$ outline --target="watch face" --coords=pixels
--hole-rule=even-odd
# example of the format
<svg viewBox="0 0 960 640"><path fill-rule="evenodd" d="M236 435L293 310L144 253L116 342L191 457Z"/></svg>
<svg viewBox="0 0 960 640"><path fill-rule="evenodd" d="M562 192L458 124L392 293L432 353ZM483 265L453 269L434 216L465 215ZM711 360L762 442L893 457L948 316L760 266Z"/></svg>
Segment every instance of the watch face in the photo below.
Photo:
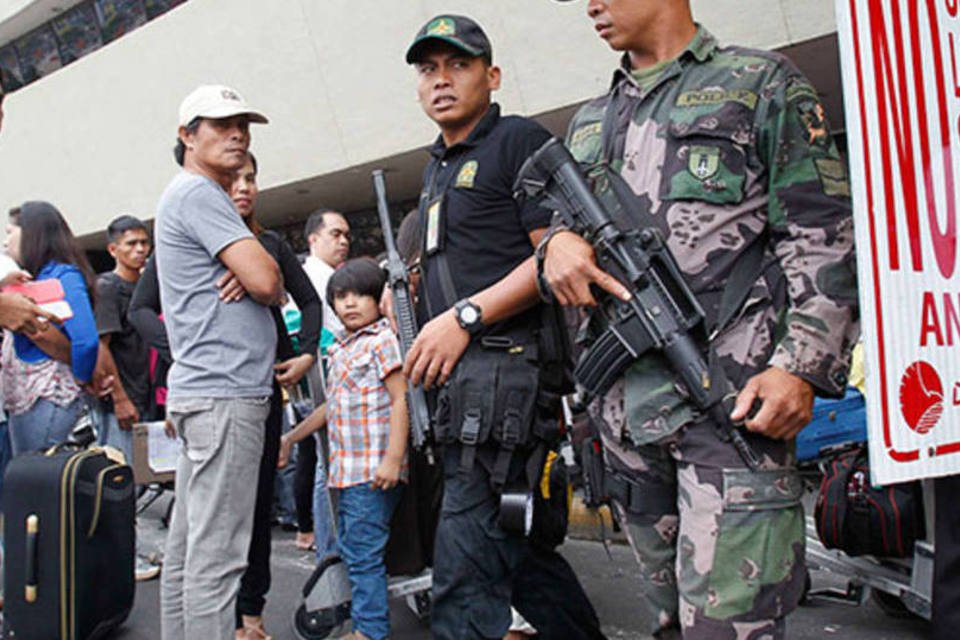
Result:
<svg viewBox="0 0 960 640"><path fill-rule="evenodd" d="M472 306L463 306L459 312L459 317L464 324L469 325L478 321L479 317L477 309Z"/></svg>

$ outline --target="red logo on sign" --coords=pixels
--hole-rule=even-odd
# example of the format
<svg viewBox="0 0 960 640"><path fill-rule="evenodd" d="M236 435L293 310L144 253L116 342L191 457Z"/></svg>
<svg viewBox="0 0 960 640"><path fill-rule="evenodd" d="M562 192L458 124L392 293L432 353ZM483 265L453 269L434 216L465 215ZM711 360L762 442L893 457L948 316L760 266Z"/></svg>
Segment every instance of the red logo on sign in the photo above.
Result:
<svg viewBox="0 0 960 640"><path fill-rule="evenodd" d="M939 375L932 365L924 361L917 361L909 366L902 377L900 387L900 403L903 416L909 427L920 434L926 434L936 425L943 413L943 403L944 395L942 382Z"/></svg>

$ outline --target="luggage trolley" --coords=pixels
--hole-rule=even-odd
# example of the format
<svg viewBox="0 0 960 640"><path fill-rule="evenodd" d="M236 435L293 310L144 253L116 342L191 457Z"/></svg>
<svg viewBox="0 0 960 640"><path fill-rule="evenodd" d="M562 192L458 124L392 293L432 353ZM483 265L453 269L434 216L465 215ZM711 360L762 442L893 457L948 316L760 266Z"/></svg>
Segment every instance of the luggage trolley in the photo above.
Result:
<svg viewBox="0 0 960 640"><path fill-rule="evenodd" d="M915 543L914 554L912 558L892 558L868 556L852 557L837 549L827 549L818 537L813 515L806 516L806 558L810 568L825 570L847 579L846 590L832 589L808 590L805 598L818 597L859 605L870 595L886 614L898 617L914 615L927 619L931 617L934 548L933 539L934 523L932 482L924 479L922 485L926 538ZM819 465L838 453L867 444L865 400L857 390L849 388L844 398L839 400L816 399L814 406L813 419L797 436L797 459L801 474L808 489L816 492L822 473Z"/></svg>
<svg viewBox="0 0 960 640"><path fill-rule="evenodd" d="M345 565L338 556L326 560L316 568L305 584L302 593L303 598L293 615L292 626L296 637L302 640L322 640L339 637L346 630L350 612L350 587ZM388 599L404 599L407 606L419 619L424 620L430 613L432 581L432 571L428 568L416 576L388 576ZM311 369L307 376L307 385L311 399L323 399L324 374L322 365ZM328 441L326 427L317 433L320 450L317 455L328 456ZM304 400L300 389L296 388L293 392L300 400ZM331 508L335 511L334 499L331 495ZM309 401L307 405L316 406L316 401Z"/></svg>

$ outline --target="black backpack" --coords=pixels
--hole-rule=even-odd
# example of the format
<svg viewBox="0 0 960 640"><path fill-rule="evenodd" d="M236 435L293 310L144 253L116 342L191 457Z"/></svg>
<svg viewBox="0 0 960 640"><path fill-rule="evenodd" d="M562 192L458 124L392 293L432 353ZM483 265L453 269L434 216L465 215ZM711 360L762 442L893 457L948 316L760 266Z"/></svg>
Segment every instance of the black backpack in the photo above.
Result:
<svg viewBox="0 0 960 640"><path fill-rule="evenodd" d="M875 487L870 482L870 470L866 447L857 447L823 462L823 477L815 507L815 518L818 535L825 547L839 549L851 556L866 555L902 558L912 556L915 542L925 536L923 505L920 481L914 481Z"/></svg>

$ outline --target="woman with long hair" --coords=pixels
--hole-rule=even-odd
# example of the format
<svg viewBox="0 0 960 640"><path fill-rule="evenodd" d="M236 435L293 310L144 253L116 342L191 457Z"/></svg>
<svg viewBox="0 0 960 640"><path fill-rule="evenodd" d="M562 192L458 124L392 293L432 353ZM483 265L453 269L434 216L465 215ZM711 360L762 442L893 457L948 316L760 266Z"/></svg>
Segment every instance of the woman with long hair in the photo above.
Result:
<svg viewBox="0 0 960 640"><path fill-rule="evenodd" d="M316 361L322 312L319 298L291 248L279 234L263 229L257 221L254 213L258 192L256 158L249 153L247 161L237 173L230 190L230 196L244 221L279 265L284 279L284 286L297 304L302 314L299 356L294 350L279 307L272 308L278 333L276 376L269 415L267 420L263 454L259 471L253 533L248 558L248 567L242 578L237 603L237 638L244 640L263 640L269 637L264 630L262 613L270 583L269 557L271 544L270 517L282 425L282 394L280 386L296 385Z"/></svg>
<svg viewBox="0 0 960 640"><path fill-rule="evenodd" d="M0 380L3 386L4 404L8 414L13 455L57 444L66 438L82 409L84 392L80 386L91 382L97 361L99 342L92 306L95 288L93 271L61 213L51 203L35 201L26 203L10 211L5 247L8 254L36 281L55 279L60 281L72 315L56 327L69 341L69 364L53 358L36 342L40 335L6 334L0 355Z"/></svg>

